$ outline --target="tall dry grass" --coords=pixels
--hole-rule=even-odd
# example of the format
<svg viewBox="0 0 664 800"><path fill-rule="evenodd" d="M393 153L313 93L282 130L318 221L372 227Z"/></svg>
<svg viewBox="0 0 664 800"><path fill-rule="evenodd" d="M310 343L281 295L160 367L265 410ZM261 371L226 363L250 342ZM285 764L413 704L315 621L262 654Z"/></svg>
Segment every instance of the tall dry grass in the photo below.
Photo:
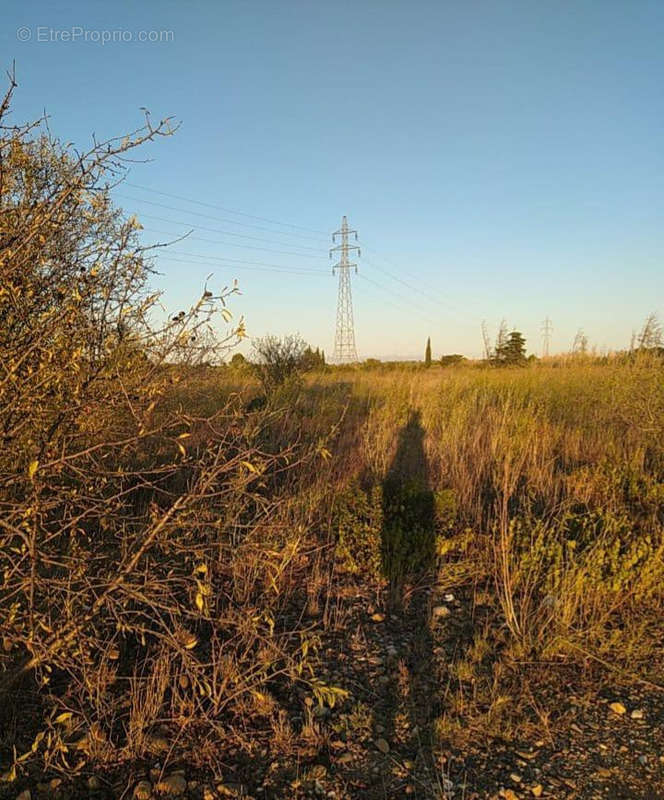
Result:
<svg viewBox="0 0 664 800"><path fill-rule="evenodd" d="M656 632L644 637L644 609L653 611L662 600L664 570L661 505L664 491L664 387L661 361L644 357L631 361L605 364L573 363L562 368L544 367L510 370L475 368L344 375L348 394L365 409L356 421L360 433L353 446L336 452L340 475L356 477L367 470L380 481L393 454L398 433L412 408L420 410L432 490L453 492L457 516L455 531L464 551L453 551L454 534L438 544L449 557L442 559L442 579L452 583L470 579L491 589L499 600L503 623L511 633L513 653L544 658L586 651L630 668L646 667ZM328 403L338 389L333 376L323 376L310 387Z"/></svg>
<svg viewBox="0 0 664 800"><path fill-rule="evenodd" d="M517 369L466 368L370 372L351 370L314 377L290 406L298 431L321 434L340 403L346 413L332 450L333 463L317 485L316 501L332 509L330 529L338 560L363 580L385 585L385 530L380 492L411 412L419 411L431 491L435 496L437 562L432 573L432 595L453 590L470 605L472 624L451 646L449 663L439 675L446 710L439 722L439 736L462 746L467 741L547 729L556 709L537 696L573 679L579 692L607 681L654 687L663 685L664 515L664 372L660 358L644 356L598 363L588 359ZM418 543L405 529L398 549L408 560L407 542Z"/></svg>

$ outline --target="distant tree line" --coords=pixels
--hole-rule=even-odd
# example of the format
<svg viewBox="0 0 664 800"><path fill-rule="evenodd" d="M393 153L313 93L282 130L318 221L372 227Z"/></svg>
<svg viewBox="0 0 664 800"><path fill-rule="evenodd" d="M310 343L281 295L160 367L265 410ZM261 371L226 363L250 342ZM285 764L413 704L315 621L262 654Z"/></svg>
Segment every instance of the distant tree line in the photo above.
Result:
<svg viewBox="0 0 664 800"><path fill-rule="evenodd" d="M238 352L231 358L230 365L233 369L249 371L256 375L267 393L279 386L308 372L327 369L324 351L317 347L312 349L298 334L281 337L269 335L254 340L250 360ZM494 344L490 340L484 322L481 327L484 343L484 363L498 367L515 367L538 361L536 355L526 355L526 340L522 332L515 328L510 331L504 319L500 324ZM628 351L623 351L624 355L645 352L654 353L664 357L664 339L662 327L655 313L650 313L638 333L634 332ZM423 367L430 368L433 364L431 338L427 337L424 352L424 361L382 361L376 358L368 358L360 365L341 365L336 368L388 369L410 365L414 369ZM583 329L579 327L570 350L572 355L583 356L589 354L589 343ZM443 354L437 361L442 367L453 367L468 361L461 353Z"/></svg>

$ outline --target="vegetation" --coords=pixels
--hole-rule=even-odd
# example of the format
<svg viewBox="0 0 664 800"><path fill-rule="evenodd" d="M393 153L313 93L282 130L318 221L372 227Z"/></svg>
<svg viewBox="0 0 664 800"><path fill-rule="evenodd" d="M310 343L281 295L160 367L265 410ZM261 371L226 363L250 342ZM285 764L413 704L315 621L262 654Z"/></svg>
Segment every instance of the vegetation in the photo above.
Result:
<svg viewBox="0 0 664 800"><path fill-rule="evenodd" d="M425 351L425 367L430 367L432 362L431 343L430 338L427 338L427 341Z"/></svg>
<svg viewBox="0 0 664 800"><path fill-rule="evenodd" d="M645 320L637 340L637 347L640 352L654 350L661 351L663 343L662 327L655 313L650 313Z"/></svg>
<svg viewBox="0 0 664 800"><path fill-rule="evenodd" d="M451 366L455 366L460 364L466 360L464 356L460 354L450 354L448 355L443 355L440 360L441 366L446 367Z"/></svg>
<svg viewBox="0 0 664 800"><path fill-rule="evenodd" d="M526 360L526 341L522 334L518 331L514 330L507 336L499 336L493 357L494 364L501 366L516 366L523 365Z"/></svg>
<svg viewBox="0 0 664 800"><path fill-rule="evenodd" d="M272 335L254 339L253 344L254 361L253 368L266 393L270 393L283 384L300 376L305 372L325 366L324 357L317 348L315 352L297 335L289 335L282 338Z"/></svg>
<svg viewBox="0 0 664 800"><path fill-rule="evenodd" d="M287 624L281 616L282 584L293 582L302 532L288 523L296 496L288 476L307 460L306 448L276 444L263 423L245 420L230 391L196 395L195 382L210 372L198 369L244 335L241 324L217 336L230 317L225 301L234 289L214 294L206 288L198 302L155 326L157 296L149 292L150 254L137 240L138 221L111 207L107 185L120 174L126 154L141 143L170 132L167 120L154 128L148 117L145 126L129 136L96 144L82 156L62 146L38 125L2 127L0 141L0 364L0 417L3 445L0 455L0 637L1 755L3 783L44 775L76 778L92 765L130 764L153 749L158 724L177 726L180 751L196 746L195 760L213 764L218 749L207 746L237 724L267 682L312 684L313 634L296 621ZM0 108L7 115L11 90Z"/></svg>
<svg viewBox="0 0 664 800"><path fill-rule="evenodd" d="M445 797L468 780L478 796L495 796L490 755L505 743L533 752L568 728L570 686L577 701L592 704L606 685L620 692L662 689L664 629L664 385L654 322L630 357L526 365L524 338L517 332L497 337L495 368L464 365L456 355L423 371L421 365L324 368L324 356L297 337L257 339L253 369L236 356L229 366L211 366L244 334L241 322L230 328L229 290L205 290L193 306L157 324L150 255L137 238L139 223L111 206L107 183L116 179L126 152L170 128L147 126L78 156L35 126L3 127L0 139L0 425L0 609L0 758L7 797L27 787L46 796L89 795L102 774L108 797L128 796L144 781L164 794L178 783L174 767L186 769L194 797L242 796L303 797L334 790L337 797Z"/></svg>
<svg viewBox="0 0 664 800"><path fill-rule="evenodd" d="M448 376L414 376L357 377L354 391L371 397L363 451L351 455L355 474L386 476L385 446L399 430L409 429L408 415L416 412L426 436L424 442L430 491L454 493L454 535L450 535L449 521L437 535L437 551L464 553L438 566L444 572L459 573L461 563L473 573L474 584L481 577L498 586L498 611L512 634L514 652L546 658L553 650L573 656L576 645L625 667L648 666L650 636L644 636L637 614L625 625L631 603L644 610L651 598L660 600L663 540L659 514L662 450L660 411L663 403L660 361L643 360L630 365L568 367L567 371L539 367L525 372L463 370ZM609 630L620 630L620 652L613 649L617 643ZM444 581L448 587L458 582L450 573ZM643 646L644 658L635 657Z"/></svg>

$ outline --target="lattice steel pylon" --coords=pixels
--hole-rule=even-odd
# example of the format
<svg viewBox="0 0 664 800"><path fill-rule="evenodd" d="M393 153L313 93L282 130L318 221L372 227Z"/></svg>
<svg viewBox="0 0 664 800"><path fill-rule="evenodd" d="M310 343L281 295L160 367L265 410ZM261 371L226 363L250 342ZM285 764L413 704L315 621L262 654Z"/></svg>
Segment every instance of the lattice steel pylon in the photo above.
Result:
<svg viewBox="0 0 664 800"><path fill-rule="evenodd" d="M544 359L549 356L549 352L551 335L553 328L552 323L548 315L542 324L543 354Z"/></svg>
<svg viewBox="0 0 664 800"><path fill-rule="evenodd" d="M339 276L335 339L333 359L336 363L352 363L358 361L355 339L351 287L350 272L353 267L357 274L357 264L349 262L349 252L357 250L357 256L361 255L360 247L356 245L350 245L348 241L349 234L354 234L357 241L357 231L349 229L346 216L342 216L341 228L332 234L333 243L336 243L336 237L341 236L341 242L330 249L330 259L334 252L340 251L340 260L332 269L333 275L337 269Z"/></svg>

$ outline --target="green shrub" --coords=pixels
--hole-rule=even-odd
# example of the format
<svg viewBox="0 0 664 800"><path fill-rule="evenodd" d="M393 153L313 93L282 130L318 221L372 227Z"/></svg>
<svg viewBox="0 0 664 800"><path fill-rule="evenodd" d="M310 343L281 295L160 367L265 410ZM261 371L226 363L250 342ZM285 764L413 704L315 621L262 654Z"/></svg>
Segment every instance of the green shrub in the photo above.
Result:
<svg viewBox="0 0 664 800"><path fill-rule="evenodd" d="M337 499L334 516L337 535L336 555L344 569L352 573L365 575L375 581L380 580L382 573L382 491L380 486L376 485L365 491L357 483L353 483Z"/></svg>

